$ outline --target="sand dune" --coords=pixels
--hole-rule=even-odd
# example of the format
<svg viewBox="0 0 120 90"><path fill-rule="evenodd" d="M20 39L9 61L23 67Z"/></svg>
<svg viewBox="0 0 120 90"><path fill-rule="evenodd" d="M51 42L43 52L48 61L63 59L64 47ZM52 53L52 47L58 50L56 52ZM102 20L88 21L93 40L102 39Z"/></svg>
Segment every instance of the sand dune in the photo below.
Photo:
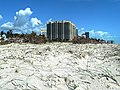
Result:
<svg viewBox="0 0 120 90"><path fill-rule="evenodd" d="M81 44L59 43L48 43L46 44L37 45L33 44L15 44L1 45L0 48L0 90L52 90L120 90L120 45L110 44L109 45L105 44Z"/></svg>

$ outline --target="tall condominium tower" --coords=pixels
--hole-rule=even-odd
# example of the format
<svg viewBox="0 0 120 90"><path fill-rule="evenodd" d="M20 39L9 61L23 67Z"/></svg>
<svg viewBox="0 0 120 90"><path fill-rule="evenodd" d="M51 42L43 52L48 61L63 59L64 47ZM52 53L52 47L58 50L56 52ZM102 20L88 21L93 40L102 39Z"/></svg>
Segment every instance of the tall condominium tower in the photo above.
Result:
<svg viewBox="0 0 120 90"><path fill-rule="evenodd" d="M85 32L86 38L89 38L89 32Z"/></svg>
<svg viewBox="0 0 120 90"><path fill-rule="evenodd" d="M64 21L53 21L47 22L47 36L48 40L63 40L68 41L66 40L71 40L75 37L77 36L77 32L75 24L71 23L73 22L62 20Z"/></svg>

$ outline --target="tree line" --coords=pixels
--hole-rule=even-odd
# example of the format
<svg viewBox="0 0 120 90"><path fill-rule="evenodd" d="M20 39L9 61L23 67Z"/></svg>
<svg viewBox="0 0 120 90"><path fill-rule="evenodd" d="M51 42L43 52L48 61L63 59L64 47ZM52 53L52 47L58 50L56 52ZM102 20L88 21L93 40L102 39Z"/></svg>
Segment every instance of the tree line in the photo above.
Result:
<svg viewBox="0 0 120 90"><path fill-rule="evenodd" d="M75 44L85 44L89 43L94 44L101 44L106 43L113 44L115 42L113 40L109 40L107 41L102 39L90 38L86 38L79 36L80 37L75 37L72 39L72 43Z"/></svg>
<svg viewBox="0 0 120 90"><path fill-rule="evenodd" d="M12 30L10 30L6 33L3 31L1 31L1 42L4 43L13 43L11 42L18 43L28 43L37 44L46 43L46 37L45 36L40 34L38 35L37 36L36 32L32 31L29 35L28 33L24 34L25 33L20 34L16 33L14 34Z"/></svg>

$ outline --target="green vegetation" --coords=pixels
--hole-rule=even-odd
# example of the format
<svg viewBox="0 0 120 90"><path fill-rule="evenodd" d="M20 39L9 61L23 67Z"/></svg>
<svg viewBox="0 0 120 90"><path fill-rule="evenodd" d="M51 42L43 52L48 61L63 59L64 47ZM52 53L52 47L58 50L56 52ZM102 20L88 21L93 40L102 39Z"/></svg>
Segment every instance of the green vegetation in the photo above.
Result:
<svg viewBox="0 0 120 90"><path fill-rule="evenodd" d="M90 38L79 37L75 37L72 39L72 43L75 44L85 44L89 43L94 44L100 44L104 43L113 44L115 42L111 40L107 41L106 41L102 39Z"/></svg>
<svg viewBox="0 0 120 90"><path fill-rule="evenodd" d="M12 30L10 30L6 33L5 34L2 30L1 33L1 38L2 36L0 44L2 45L12 43L28 43L37 44L46 43L46 41L47 41L45 36L43 35L37 35L36 32L32 31L32 33L30 34L25 33L27 34L14 34L13 35ZM3 35L6 35L6 37L3 37Z"/></svg>

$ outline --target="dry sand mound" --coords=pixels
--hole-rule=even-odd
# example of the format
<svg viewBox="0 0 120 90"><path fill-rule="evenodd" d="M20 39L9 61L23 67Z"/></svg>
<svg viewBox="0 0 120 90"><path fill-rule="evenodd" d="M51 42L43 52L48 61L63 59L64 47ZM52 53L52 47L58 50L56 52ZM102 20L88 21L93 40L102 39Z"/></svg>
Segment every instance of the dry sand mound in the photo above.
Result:
<svg viewBox="0 0 120 90"><path fill-rule="evenodd" d="M33 90L120 90L120 45L115 45L109 44L111 45L103 44L80 44L60 43L52 43L48 44L37 45L33 44L12 44L0 46L0 90L10 90L8 89L17 90L24 90L28 89Z"/></svg>

